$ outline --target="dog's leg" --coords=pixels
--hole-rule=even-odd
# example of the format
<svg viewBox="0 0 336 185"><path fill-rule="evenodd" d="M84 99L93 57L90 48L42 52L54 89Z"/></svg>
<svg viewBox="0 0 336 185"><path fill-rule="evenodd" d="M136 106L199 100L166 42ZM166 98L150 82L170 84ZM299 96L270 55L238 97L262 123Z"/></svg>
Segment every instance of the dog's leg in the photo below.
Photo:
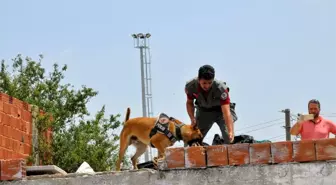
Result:
<svg viewBox="0 0 336 185"><path fill-rule="evenodd" d="M133 168L134 170L138 169L137 165L138 161L138 159L144 152L145 154L146 148L147 150L147 145L139 141L135 144L134 145L136 148L136 152L131 159L132 160Z"/></svg>
<svg viewBox="0 0 336 185"><path fill-rule="evenodd" d="M153 160L155 161L159 159L164 158L164 153L166 148L170 146L170 141L166 138L167 137L161 134L156 134L158 135L155 135L151 138L151 142L153 145L158 151L158 156Z"/></svg>
<svg viewBox="0 0 336 185"><path fill-rule="evenodd" d="M153 159L154 169L157 169L158 164L158 160L163 158L164 151L165 147L164 148L167 139L164 137L167 137L161 134L157 134L153 136L150 141L154 147L158 150L158 154L156 158L155 156Z"/></svg>
<svg viewBox="0 0 336 185"><path fill-rule="evenodd" d="M118 160L116 162L116 171L120 171L120 169L121 161L122 161L126 151L130 143L130 137L127 133L126 135L124 129L120 135L120 139L119 152Z"/></svg>

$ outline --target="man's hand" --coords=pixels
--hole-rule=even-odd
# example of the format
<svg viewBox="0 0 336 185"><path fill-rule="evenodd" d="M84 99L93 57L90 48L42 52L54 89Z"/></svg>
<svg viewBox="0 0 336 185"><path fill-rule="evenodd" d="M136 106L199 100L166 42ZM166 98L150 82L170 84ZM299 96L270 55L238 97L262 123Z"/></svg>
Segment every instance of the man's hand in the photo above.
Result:
<svg viewBox="0 0 336 185"><path fill-rule="evenodd" d="M299 134L300 134L300 133L302 129L302 125L303 121L299 121L295 124L294 125L290 130L290 134L292 135L296 135L295 136Z"/></svg>
<svg viewBox="0 0 336 185"><path fill-rule="evenodd" d="M191 126L194 126L192 127L196 126L196 119L195 118L191 118Z"/></svg>
<svg viewBox="0 0 336 185"><path fill-rule="evenodd" d="M230 143L233 143L234 141L234 133L233 132L229 132L228 135L229 135Z"/></svg>

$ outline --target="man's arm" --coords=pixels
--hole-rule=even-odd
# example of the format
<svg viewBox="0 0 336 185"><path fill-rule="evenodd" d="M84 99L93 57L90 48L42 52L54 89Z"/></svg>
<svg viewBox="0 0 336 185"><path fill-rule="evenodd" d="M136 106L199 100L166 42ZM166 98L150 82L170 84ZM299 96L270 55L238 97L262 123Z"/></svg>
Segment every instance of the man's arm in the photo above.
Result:
<svg viewBox="0 0 336 185"><path fill-rule="evenodd" d="M336 124L330 120L328 120L328 122L330 126L330 132L334 134L335 136L336 134Z"/></svg>
<svg viewBox="0 0 336 185"><path fill-rule="evenodd" d="M191 121L192 126L193 125L196 124L194 113L195 109L194 104L193 100L194 102L194 97L188 93L187 89L185 87L185 92L187 96L186 106L187 112Z"/></svg>
<svg viewBox="0 0 336 185"><path fill-rule="evenodd" d="M230 107L230 99L229 94L227 89L225 89L222 93L220 98L221 104L221 108L223 115L223 119L224 119L227 126L228 131L230 139L232 142L234 135L234 130L233 121L231 116Z"/></svg>
<svg viewBox="0 0 336 185"><path fill-rule="evenodd" d="M294 126L290 129L290 133L291 135L295 135L295 136L301 133L302 127L302 121L298 121L298 122L294 124Z"/></svg>

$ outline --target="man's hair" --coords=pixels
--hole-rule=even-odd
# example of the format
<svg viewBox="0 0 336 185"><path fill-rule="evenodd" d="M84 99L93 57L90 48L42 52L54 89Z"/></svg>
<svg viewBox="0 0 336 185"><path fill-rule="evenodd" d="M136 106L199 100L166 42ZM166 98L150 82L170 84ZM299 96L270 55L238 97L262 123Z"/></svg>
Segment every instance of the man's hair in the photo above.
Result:
<svg viewBox="0 0 336 185"><path fill-rule="evenodd" d="M319 109L320 109L320 103L317 99L313 99L309 101L308 104L308 108L311 103L317 104Z"/></svg>
<svg viewBox="0 0 336 185"><path fill-rule="evenodd" d="M200 79L209 80L213 80L215 77L215 69L210 65L204 65L200 67L198 73L198 78Z"/></svg>

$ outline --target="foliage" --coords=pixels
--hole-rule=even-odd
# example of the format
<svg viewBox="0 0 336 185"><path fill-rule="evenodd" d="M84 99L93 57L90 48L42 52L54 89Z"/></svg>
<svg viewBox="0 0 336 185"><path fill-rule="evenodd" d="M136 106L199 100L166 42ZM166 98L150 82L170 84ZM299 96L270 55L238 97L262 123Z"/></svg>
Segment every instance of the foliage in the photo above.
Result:
<svg viewBox="0 0 336 185"><path fill-rule="evenodd" d="M87 109L87 103L99 93L93 89L83 86L79 89L75 90L73 85L69 84L62 84L62 80L65 78L64 74L67 69L67 65L60 67L57 63L53 64L52 72L46 75L46 69L42 67L42 61L43 57L42 54L37 62L28 57L24 58L18 54L13 60L11 73L9 67L4 60L1 61L0 82L0 91L30 104L35 105L47 113L43 115L38 113L36 122L39 134L39 143L36 149L37 153L32 155L37 155L42 159L44 164L54 164L69 172L74 172L82 162L87 161L95 171L110 170L114 163L118 146L116 142L119 139L115 132L121 123L117 120L120 115L110 115L109 118L105 118L105 105L98 111L93 119L87 120L85 117L90 115ZM53 133L53 139L51 147L43 139L43 133L50 127L52 127ZM51 156L51 161L45 158L49 153ZM49 119L51 114L52 119Z"/></svg>

